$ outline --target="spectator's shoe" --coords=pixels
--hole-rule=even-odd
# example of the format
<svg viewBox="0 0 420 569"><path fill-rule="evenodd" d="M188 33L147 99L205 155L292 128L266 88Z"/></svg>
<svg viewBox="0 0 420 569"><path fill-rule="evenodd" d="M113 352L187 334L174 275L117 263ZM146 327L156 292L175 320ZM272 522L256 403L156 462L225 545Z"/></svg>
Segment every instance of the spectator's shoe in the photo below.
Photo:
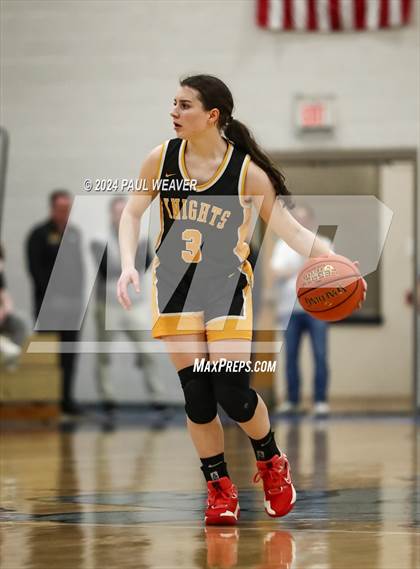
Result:
<svg viewBox="0 0 420 569"><path fill-rule="evenodd" d="M84 412L80 406L75 403L71 401L72 402L66 402L62 403L61 408L63 414L66 415L74 416L75 417L84 415Z"/></svg>
<svg viewBox="0 0 420 569"><path fill-rule="evenodd" d="M0 335L0 362L6 369L6 370L11 372L16 370L18 365L19 358L21 354L22 350L20 346L16 344L5 335Z"/></svg>
<svg viewBox="0 0 420 569"><path fill-rule="evenodd" d="M299 404L286 400L287 401L283 401L276 409L276 412L283 415L296 415L300 413L301 411Z"/></svg>
<svg viewBox="0 0 420 569"><path fill-rule="evenodd" d="M294 506L296 499L296 492L291 480L290 467L286 455L282 454L281 456L276 455L269 460L263 461L257 461L257 465L258 471L255 475L253 480L255 484L262 480L264 489L265 497L264 504L267 514L272 517L280 517L284 516L291 511Z"/></svg>
<svg viewBox="0 0 420 569"><path fill-rule="evenodd" d="M289 532L281 531L270 531L264 538L264 544L263 563L256 569L290 569L293 567L296 555L296 550L294 541L292 536Z"/></svg>
<svg viewBox="0 0 420 569"><path fill-rule="evenodd" d="M159 402L152 402L150 405L151 410L158 412L163 412L167 411L169 406L165 403Z"/></svg>
<svg viewBox="0 0 420 569"><path fill-rule="evenodd" d="M222 528L218 527L206 527L204 531L205 531L207 551L207 567L220 567L224 569L228 569L237 565L238 559L238 552L239 530L234 527L226 527Z"/></svg>
<svg viewBox="0 0 420 569"><path fill-rule="evenodd" d="M116 403L112 400L104 400L102 404L102 408L106 415L111 416L115 413L116 407Z"/></svg>
<svg viewBox="0 0 420 569"><path fill-rule="evenodd" d="M205 525L235 525L238 519L240 510L238 500L238 494L237 489L230 479L225 476L217 480L207 482L208 496L207 507L205 513Z"/></svg>
<svg viewBox="0 0 420 569"><path fill-rule="evenodd" d="M330 412L330 409L328 403L324 402L316 402L314 405L313 411L313 415L318 418L323 418L328 416Z"/></svg>

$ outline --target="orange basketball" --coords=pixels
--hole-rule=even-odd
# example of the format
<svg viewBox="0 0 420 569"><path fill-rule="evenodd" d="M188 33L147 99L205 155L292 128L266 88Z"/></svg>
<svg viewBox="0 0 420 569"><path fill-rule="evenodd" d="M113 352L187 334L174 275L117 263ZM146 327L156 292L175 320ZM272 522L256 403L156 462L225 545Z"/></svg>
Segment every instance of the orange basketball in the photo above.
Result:
<svg viewBox="0 0 420 569"><path fill-rule="evenodd" d="M296 285L298 299L303 309L317 319L325 321L337 321L345 319L355 310L362 299L364 291L362 277L356 265L344 256L338 255L331 255L327 257L309 258L298 275Z"/></svg>

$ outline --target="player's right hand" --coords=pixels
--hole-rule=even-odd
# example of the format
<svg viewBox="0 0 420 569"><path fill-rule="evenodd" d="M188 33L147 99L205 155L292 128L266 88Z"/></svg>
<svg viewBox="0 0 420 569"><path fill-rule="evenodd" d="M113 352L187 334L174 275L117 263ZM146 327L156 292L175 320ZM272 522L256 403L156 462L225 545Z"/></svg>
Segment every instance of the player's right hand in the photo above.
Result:
<svg viewBox="0 0 420 569"><path fill-rule="evenodd" d="M128 285L131 284L134 286L136 293L140 293L140 286L139 273L135 268L123 270L117 284L117 296L118 300L124 309L128 310L132 307L132 303L128 294Z"/></svg>

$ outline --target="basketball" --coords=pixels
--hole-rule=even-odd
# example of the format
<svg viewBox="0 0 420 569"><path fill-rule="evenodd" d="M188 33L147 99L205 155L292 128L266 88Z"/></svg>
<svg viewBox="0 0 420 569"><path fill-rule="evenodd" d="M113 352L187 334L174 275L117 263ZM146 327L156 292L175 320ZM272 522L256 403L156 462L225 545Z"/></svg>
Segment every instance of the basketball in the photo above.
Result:
<svg viewBox="0 0 420 569"><path fill-rule="evenodd" d="M355 310L363 299L363 283L361 274L356 265L344 256L336 255L326 257L310 258L299 272L296 283L297 297L304 310L316 319L327 321L337 321L345 319Z"/></svg>

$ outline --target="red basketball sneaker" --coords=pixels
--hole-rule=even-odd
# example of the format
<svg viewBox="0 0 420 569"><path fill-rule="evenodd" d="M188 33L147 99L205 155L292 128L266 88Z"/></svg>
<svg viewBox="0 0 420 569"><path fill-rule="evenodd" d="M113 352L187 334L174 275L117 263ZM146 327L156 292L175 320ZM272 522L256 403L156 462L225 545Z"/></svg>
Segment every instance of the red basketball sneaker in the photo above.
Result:
<svg viewBox="0 0 420 569"><path fill-rule="evenodd" d="M272 517L280 517L284 516L291 511L296 500L296 492L291 480L290 469L286 454L276 455L269 460L263 461L257 461L257 465L258 471L252 480L256 483L262 480L264 488L265 496L264 504L267 514Z"/></svg>
<svg viewBox="0 0 420 569"><path fill-rule="evenodd" d="M218 480L207 482L208 492L208 497L207 506L205 514L205 525L235 525L239 516L240 508L239 508L237 488L228 477L224 476Z"/></svg>

